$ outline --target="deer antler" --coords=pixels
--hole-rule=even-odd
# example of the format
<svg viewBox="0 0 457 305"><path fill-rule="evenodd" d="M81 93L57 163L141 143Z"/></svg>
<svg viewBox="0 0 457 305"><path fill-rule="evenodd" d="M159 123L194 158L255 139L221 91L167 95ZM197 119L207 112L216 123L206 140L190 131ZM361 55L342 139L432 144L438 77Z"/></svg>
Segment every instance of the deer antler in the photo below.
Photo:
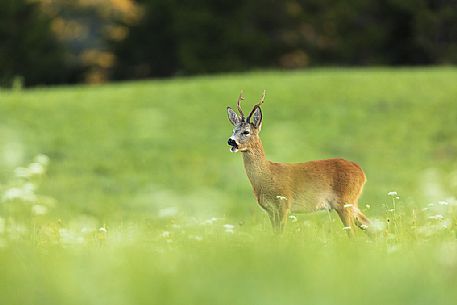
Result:
<svg viewBox="0 0 457 305"><path fill-rule="evenodd" d="M263 104L264 102L265 97L266 93L266 90L264 90L262 95L259 101L254 107L257 106L259 106Z"/></svg>
<svg viewBox="0 0 457 305"><path fill-rule="evenodd" d="M243 94L243 90L241 90L240 94L237 101L237 107L239 112L241 116L241 120L244 121L245 119L244 113L243 112L241 108L240 102L245 99L244 98L242 95Z"/></svg>
<svg viewBox="0 0 457 305"><path fill-rule="evenodd" d="M266 90L264 90L260 99L258 103L255 105L254 106L252 110L247 119L247 122L250 122L251 117L256 109L257 108L261 109L260 108L260 107L264 102L265 97L266 93Z"/></svg>

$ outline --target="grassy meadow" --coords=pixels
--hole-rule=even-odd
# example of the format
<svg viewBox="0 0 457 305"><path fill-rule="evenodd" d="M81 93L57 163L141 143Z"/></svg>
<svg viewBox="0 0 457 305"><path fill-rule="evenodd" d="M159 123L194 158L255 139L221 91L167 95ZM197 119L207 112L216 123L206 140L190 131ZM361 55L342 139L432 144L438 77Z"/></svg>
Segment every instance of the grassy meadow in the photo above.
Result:
<svg viewBox="0 0 457 305"><path fill-rule="evenodd" d="M457 154L457 68L372 68L368 69L318 69L299 72L261 72L168 80L115 83L107 85L42 88L15 91L0 89L0 305L54 304L122 305L127 304L361 304L455 304L457 300ZM232 130L226 115L226 106L234 106L240 90L245 89L245 110L256 103L263 89L268 90L263 109L262 139L268 159L280 162L296 162L342 156L361 164L368 178L359 206L372 221L377 234L370 238L360 231L353 240L348 239L336 214L324 212L291 216L283 236L273 235L266 214L257 206L239 154L230 153L226 142Z"/></svg>

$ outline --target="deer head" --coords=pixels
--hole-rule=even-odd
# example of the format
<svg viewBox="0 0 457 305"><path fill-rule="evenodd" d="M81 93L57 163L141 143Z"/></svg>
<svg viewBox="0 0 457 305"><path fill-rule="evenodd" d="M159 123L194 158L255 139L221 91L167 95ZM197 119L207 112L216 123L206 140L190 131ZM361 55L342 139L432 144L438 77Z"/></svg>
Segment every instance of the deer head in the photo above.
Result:
<svg viewBox="0 0 457 305"><path fill-rule="evenodd" d="M239 112L239 116L231 107L227 107L228 118L234 127L232 136L228 139L228 143L231 152L235 152L239 151L244 152L249 150L254 145L258 143L258 139L261 128L262 120L262 112L260 106L264 101L266 92L264 91L259 102L255 105L247 118L244 115L240 103L244 99L241 92L237 101L237 107Z"/></svg>

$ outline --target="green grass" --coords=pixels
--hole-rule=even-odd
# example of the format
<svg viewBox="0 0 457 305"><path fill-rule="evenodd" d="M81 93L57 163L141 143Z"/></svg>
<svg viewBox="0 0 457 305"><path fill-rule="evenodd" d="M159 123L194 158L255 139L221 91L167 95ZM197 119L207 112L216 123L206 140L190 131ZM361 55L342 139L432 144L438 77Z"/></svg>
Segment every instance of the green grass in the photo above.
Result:
<svg viewBox="0 0 457 305"><path fill-rule="evenodd" d="M457 297L454 287L457 273L457 68L377 69L322 69L293 73L274 72L111 84L106 86L45 88L15 92L0 90L0 284L0 304L323 304L454 304ZM265 214L257 207L239 154L230 154L226 142L232 130L226 116L226 105L233 106L241 88L245 91L247 109L255 103L263 89L267 89L262 136L268 159L283 162L294 162L333 157L342 157L358 162L366 172L368 179L360 204L367 216L378 221L378 233L371 239L359 233L353 241L347 238L336 215L323 212L297 216L281 238L272 234ZM46 173L26 178L17 176L19 167L27 167L39 153L49 157L49 164L42 160ZM391 190L400 194L393 207Z"/></svg>

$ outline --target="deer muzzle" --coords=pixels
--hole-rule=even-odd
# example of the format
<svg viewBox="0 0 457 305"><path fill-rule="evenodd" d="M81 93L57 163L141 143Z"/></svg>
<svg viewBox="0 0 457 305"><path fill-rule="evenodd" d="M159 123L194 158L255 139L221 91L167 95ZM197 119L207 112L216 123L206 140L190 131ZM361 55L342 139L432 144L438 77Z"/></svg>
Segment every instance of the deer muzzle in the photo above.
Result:
<svg viewBox="0 0 457 305"><path fill-rule="evenodd" d="M238 145L235 140L234 140L231 138L229 138L227 143L231 146L230 151L232 152L236 152L238 149Z"/></svg>

